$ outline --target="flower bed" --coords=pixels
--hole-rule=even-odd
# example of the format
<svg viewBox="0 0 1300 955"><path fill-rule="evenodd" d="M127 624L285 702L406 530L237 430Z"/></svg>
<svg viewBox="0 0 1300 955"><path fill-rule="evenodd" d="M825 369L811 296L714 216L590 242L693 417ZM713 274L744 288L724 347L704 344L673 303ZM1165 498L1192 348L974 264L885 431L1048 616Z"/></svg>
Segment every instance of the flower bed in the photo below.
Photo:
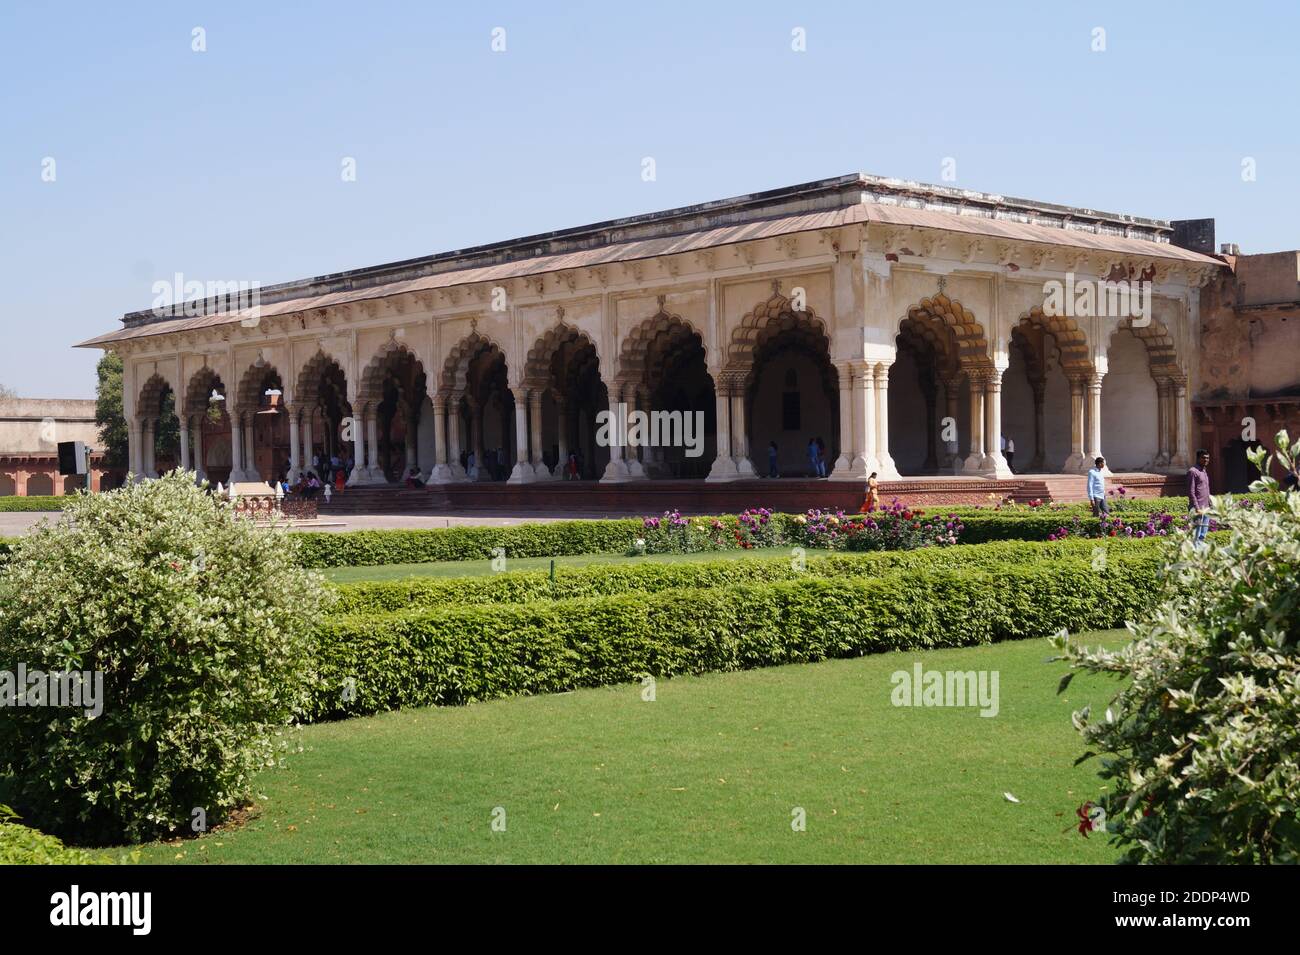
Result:
<svg viewBox="0 0 1300 955"><path fill-rule="evenodd" d="M748 509L736 518L686 517L674 510L642 520L642 531L627 551L628 555L679 553L792 546L828 550L874 551L879 550L909 550L929 546L947 546L957 544L963 525L956 515L930 516L897 501L868 515L846 516L842 510L811 509L801 515L779 515L765 508Z"/></svg>

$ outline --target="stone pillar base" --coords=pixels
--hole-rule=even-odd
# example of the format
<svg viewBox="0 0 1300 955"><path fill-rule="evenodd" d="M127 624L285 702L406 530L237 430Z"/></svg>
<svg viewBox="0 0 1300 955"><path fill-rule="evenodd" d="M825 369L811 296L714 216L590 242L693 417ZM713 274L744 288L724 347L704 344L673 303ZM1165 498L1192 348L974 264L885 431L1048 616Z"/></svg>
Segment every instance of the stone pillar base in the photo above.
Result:
<svg viewBox="0 0 1300 955"><path fill-rule="evenodd" d="M638 459L625 462L629 480L644 480L647 476L643 465Z"/></svg>
<svg viewBox="0 0 1300 955"><path fill-rule="evenodd" d="M526 462L517 462L508 478L506 483L511 484L516 484L533 483L536 479L536 473L530 463Z"/></svg>
<svg viewBox="0 0 1300 955"><path fill-rule="evenodd" d="M1079 473L1086 474L1091 465L1082 453L1072 453L1063 464L1061 468L1062 473Z"/></svg>
<svg viewBox="0 0 1300 955"><path fill-rule="evenodd" d="M705 480L709 482L723 482L737 480L738 476L734 461L728 456L719 454L716 458Z"/></svg>
<svg viewBox="0 0 1300 955"><path fill-rule="evenodd" d="M852 480L852 464L850 458L847 454L841 454L833 463L829 475L829 479L834 480Z"/></svg>
<svg viewBox="0 0 1300 955"><path fill-rule="evenodd" d="M879 472L880 468L878 460L873 456L859 455L853 461L851 473L852 479L866 481L873 472Z"/></svg>
<svg viewBox="0 0 1300 955"><path fill-rule="evenodd" d="M1012 479L1014 474L1000 451L985 456L985 468L987 472L987 476L999 479Z"/></svg>
<svg viewBox="0 0 1300 955"><path fill-rule="evenodd" d="M738 457L733 459L734 466L737 474L737 479L756 479L757 475L751 461L746 457Z"/></svg>
<svg viewBox="0 0 1300 955"><path fill-rule="evenodd" d="M604 483L617 483L629 480L629 476L627 465L621 460L611 458L599 480Z"/></svg>
<svg viewBox="0 0 1300 955"><path fill-rule="evenodd" d="M879 480L901 480L902 476L898 471L895 463L891 456L887 455L885 457L878 459L876 471Z"/></svg>

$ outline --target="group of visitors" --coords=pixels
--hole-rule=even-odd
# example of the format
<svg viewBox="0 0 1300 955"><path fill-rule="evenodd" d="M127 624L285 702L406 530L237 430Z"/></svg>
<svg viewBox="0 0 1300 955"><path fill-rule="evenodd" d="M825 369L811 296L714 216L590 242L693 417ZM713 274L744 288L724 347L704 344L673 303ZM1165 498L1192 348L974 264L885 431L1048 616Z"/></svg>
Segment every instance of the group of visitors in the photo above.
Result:
<svg viewBox="0 0 1300 955"><path fill-rule="evenodd" d="M815 478L825 478L828 474L827 462L826 458L827 452L825 441L820 435L809 439L806 451L809 476ZM780 478L781 474L778 461L779 451L777 443L773 440L769 442L768 451L768 478Z"/></svg>
<svg viewBox="0 0 1300 955"><path fill-rule="evenodd" d="M334 492L342 492L346 485L346 472L340 468L333 472L333 480L324 480L311 470L305 471L293 485L289 485L286 478L282 483L283 489L286 495L292 494L305 499L310 499L320 495L328 502Z"/></svg>
<svg viewBox="0 0 1300 955"><path fill-rule="evenodd" d="M338 475L342 475L344 485L353 468L353 460L350 455L340 456L336 453L326 457L313 452L310 474L320 475L321 485L330 485L342 488L338 483Z"/></svg>

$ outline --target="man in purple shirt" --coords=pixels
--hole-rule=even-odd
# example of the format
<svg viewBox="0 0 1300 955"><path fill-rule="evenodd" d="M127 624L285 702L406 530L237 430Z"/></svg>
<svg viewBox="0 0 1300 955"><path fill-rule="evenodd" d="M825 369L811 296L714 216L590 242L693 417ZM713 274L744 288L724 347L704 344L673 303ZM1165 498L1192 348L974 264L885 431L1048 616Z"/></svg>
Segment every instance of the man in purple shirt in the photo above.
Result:
<svg viewBox="0 0 1300 955"><path fill-rule="evenodd" d="M1196 463L1187 473L1189 509L1194 515L1194 525L1195 529L1194 542L1197 547L1203 546L1210 524L1210 483L1207 469L1211 457L1207 450L1199 449L1196 454Z"/></svg>

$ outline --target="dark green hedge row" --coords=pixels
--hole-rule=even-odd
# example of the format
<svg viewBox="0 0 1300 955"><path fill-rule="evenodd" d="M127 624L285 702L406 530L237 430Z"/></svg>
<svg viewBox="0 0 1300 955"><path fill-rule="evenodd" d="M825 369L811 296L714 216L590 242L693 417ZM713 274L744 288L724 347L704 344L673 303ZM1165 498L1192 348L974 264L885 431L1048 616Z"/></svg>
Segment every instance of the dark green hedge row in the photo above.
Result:
<svg viewBox="0 0 1300 955"><path fill-rule="evenodd" d="M995 516L1008 517L1054 515L1059 518L1082 517L1091 517L1091 506L1084 501L1062 505L1045 505L1035 508L1019 505L997 509L990 506L980 507L969 505L920 505L926 513L943 514L952 513L962 518L977 516ZM1114 516L1143 515L1164 512L1176 515L1185 513L1189 509L1187 496L1142 498L1109 496L1108 500ZM1265 500L1268 495L1249 493L1233 495L1234 500L1256 502Z"/></svg>
<svg viewBox="0 0 1300 955"><path fill-rule="evenodd" d="M42 496L29 496L7 495L0 497L0 512L58 511L64 507L69 497L48 495Z"/></svg>
<svg viewBox="0 0 1300 955"><path fill-rule="evenodd" d="M619 519L530 523L504 527L483 527L471 526L421 530L381 530L335 533L297 532L300 559L304 566L312 568L492 559L495 549L504 548L506 555L514 558L624 552L643 526L639 519Z"/></svg>
<svg viewBox="0 0 1300 955"><path fill-rule="evenodd" d="M491 559L499 547L511 558L560 556L625 552L632 541L643 534L640 519L618 519L555 522L547 524L524 524L507 527L462 527L420 530L382 530L335 533L298 533L300 558L305 567L316 568ZM1072 525L1070 516L1032 512L988 512L963 519L962 543L1008 540L1043 541L1060 527ZM1099 522L1089 517L1081 525L1090 532L1096 532ZM722 520L734 523L734 516Z"/></svg>
<svg viewBox="0 0 1300 955"><path fill-rule="evenodd" d="M941 570L902 571L876 578L807 579L716 588L623 593L617 596L393 614L332 617L326 622L317 650L318 681L308 718L319 720L424 705L444 705L634 681L646 673L661 677L816 661L885 651L965 646L1050 634L1062 628L1079 631L1117 627L1146 610L1157 591L1161 549L1148 547L1115 555L1100 572L1086 558Z"/></svg>
<svg viewBox="0 0 1300 955"><path fill-rule="evenodd" d="M1057 543L1016 541L903 551L825 554L807 550L802 570L791 556L757 557L678 563L647 561L624 564L557 569L554 582L545 571L506 572L472 577L413 577L400 580L335 585L339 597L334 613L383 613L461 605L503 604L614 595L634 591L651 593L672 589L698 589L809 578L871 577L898 570L1028 563L1085 557L1091 559L1094 547L1104 545L1110 554L1158 546L1158 540L1108 539L1104 541L1076 539Z"/></svg>

